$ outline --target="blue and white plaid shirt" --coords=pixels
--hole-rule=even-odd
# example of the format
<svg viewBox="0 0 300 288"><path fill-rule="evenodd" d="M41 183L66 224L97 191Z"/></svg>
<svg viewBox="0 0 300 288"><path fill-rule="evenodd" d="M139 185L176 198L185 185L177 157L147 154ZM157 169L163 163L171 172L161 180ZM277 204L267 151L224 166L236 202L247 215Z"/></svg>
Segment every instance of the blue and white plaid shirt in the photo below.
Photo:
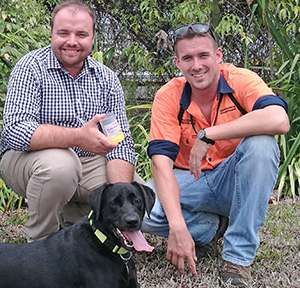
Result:
<svg viewBox="0 0 300 288"><path fill-rule="evenodd" d="M74 128L84 126L94 115L110 112L114 113L124 134L125 138L115 149L106 155L107 161L114 159L122 159L135 166L134 144L130 134L129 125L126 117L124 96L120 82L114 72L91 57L86 58L82 71L75 80L60 64L54 55L50 46L30 52L18 61L11 74L6 97L3 119L3 126L1 134L1 145L0 150L1 154L10 149L21 151L29 151L29 145L33 133L38 126L43 123ZM88 157L94 155L78 147L72 147L78 156Z"/></svg>

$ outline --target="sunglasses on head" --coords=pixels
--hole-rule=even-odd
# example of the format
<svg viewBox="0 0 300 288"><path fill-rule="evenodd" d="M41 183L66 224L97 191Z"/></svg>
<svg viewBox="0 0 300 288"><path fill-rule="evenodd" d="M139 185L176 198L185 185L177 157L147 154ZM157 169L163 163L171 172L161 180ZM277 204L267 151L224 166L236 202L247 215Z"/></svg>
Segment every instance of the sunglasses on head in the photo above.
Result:
<svg viewBox="0 0 300 288"><path fill-rule="evenodd" d="M195 24L190 24L184 25L174 30L170 30L169 35L174 38L177 39L181 37L184 34L190 29L194 32L197 33L205 34L208 33L212 36L214 40L216 40L214 35L208 24L204 23L193 23Z"/></svg>

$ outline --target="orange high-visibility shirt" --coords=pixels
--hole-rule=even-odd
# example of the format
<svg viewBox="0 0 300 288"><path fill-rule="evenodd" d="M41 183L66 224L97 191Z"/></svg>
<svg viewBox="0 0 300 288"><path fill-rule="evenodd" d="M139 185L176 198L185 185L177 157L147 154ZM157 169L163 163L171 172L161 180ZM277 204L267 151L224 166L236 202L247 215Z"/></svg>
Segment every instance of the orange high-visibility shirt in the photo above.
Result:
<svg viewBox="0 0 300 288"><path fill-rule="evenodd" d="M176 167L184 169L189 169L189 154L197 138L197 132L212 125L218 125L232 121L242 116L236 105L232 102L227 93L232 93L234 97L246 112L263 108L269 105L279 105L287 109L287 103L282 99L275 95L262 79L255 73L247 69L242 68L238 68L231 64L226 63L219 65L221 75L219 81L218 92L214 101L211 114L211 124L208 123L197 105L190 100L191 88L184 77L176 78L173 79L159 89L155 96L152 109L150 136L150 141L148 149L148 153L150 157L156 154L166 155L173 160ZM241 139L234 139L230 140L216 141L214 145L210 147L206 159L202 161L201 167L203 170L208 169L212 169L234 152ZM181 104L184 110L182 117L181 125L179 125L178 116ZM192 117L196 133L192 127L190 114ZM219 103L221 92L223 95L221 103Z"/></svg>

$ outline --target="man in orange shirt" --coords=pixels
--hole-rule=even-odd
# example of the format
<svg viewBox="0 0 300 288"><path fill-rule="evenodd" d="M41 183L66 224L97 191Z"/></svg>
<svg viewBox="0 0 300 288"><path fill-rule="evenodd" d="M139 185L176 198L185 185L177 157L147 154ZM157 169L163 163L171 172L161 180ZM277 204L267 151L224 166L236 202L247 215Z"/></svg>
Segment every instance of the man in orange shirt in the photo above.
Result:
<svg viewBox="0 0 300 288"><path fill-rule="evenodd" d="M259 244L257 232L265 222L269 197L273 189L277 176L279 160L279 150L273 135L285 134L290 129L287 113L287 103L273 93L258 75L246 69L238 68L230 64L220 64L222 59L222 51L218 46L208 24L196 23L183 26L173 31L175 41L175 64L182 72L184 77L173 79L158 91L153 104L151 122L150 141L148 152L153 164L153 178L147 184L155 189L158 197L150 218L145 217L142 231L168 237L167 258L183 275L186 260L192 273L196 275L195 261L207 253L215 257L217 249L217 240L224 234L223 256L224 266L220 276L224 282L229 282L234 285L241 285L251 279L249 267L253 260Z"/></svg>

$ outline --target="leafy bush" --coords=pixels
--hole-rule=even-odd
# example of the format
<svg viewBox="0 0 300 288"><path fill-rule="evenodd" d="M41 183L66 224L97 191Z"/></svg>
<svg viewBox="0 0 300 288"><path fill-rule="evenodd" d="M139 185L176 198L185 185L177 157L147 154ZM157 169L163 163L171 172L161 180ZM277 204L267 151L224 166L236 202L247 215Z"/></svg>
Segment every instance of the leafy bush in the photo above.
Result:
<svg viewBox="0 0 300 288"><path fill-rule="evenodd" d="M144 104L146 105L141 105L129 107L126 108L132 136L135 144L136 156L136 164L137 162L136 169L137 173L146 181L150 180L152 177L152 163L150 158L148 157L147 150L149 142L149 133L151 109L152 105L150 104ZM138 109L143 109L141 113L130 114L131 111L140 110ZM143 113L144 109L147 112Z"/></svg>
<svg viewBox="0 0 300 288"><path fill-rule="evenodd" d="M228 55L234 55L240 60L240 64L269 76L265 80L270 78L269 84L277 93L289 102L289 116L291 128L288 133L277 138L281 152L281 164L276 185L278 189L278 198L282 195L288 195L294 197L299 194L300 160L300 111L299 107L300 83L300 13L299 1L292 0L274 1L259 0L255 1L235 1L229 5L223 1L179 1L173 0L164 2L145 0L134 1L124 0L120 1L90 0L96 9L99 22L93 53L94 57L121 74L135 71L130 82L136 82L136 87L131 87L133 94L137 95L137 81L136 75L144 73L165 80L177 74L171 55L162 50L157 51L153 38L160 29L166 30L179 25L198 21L203 22L211 22L216 31L225 38L219 39L221 44L226 43L234 49L229 51ZM31 50L50 44L50 32L49 25L50 11L59 0L36 1L1 0L0 41L0 126L2 112L9 75L13 66L19 58ZM151 176L151 162L146 153L149 141L150 111L151 104L144 106L139 106L136 102L129 100L127 104L127 113L133 138L136 146L137 168L138 173L147 181ZM5 207L11 194L9 189L1 184L0 197L0 206ZM248 54L251 46L255 52L262 50L262 54L257 56L254 52L251 58ZM243 8L237 16L230 8L234 6ZM260 65L254 64L260 56ZM103 47L103 53L98 51L99 47ZM135 111L144 111L139 114Z"/></svg>
<svg viewBox="0 0 300 288"><path fill-rule="evenodd" d="M278 141L281 152L282 160L276 185L278 189L278 199L283 194L292 196L295 199L296 194L299 194L300 180L300 97L300 47L295 43L300 43L300 7L297 1L288 0L282 2L276 6L271 6L272 2L257 0L258 4L253 8L257 10L257 22L266 26L276 43L273 48L273 53L274 61L271 61L278 64L275 67L278 79L269 83L272 88L279 93L288 101L289 105L288 115L290 122L290 131L284 135L278 136Z"/></svg>
<svg viewBox="0 0 300 288"><path fill-rule="evenodd" d="M3 108L8 80L11 71L17 60L30 51L37 48L48 45L50 42L50 32L49 25L40 25L49 23L49 15L42 4L34 0L19 1L17 0L1 0L0 43L0 107Z"/></svg>

